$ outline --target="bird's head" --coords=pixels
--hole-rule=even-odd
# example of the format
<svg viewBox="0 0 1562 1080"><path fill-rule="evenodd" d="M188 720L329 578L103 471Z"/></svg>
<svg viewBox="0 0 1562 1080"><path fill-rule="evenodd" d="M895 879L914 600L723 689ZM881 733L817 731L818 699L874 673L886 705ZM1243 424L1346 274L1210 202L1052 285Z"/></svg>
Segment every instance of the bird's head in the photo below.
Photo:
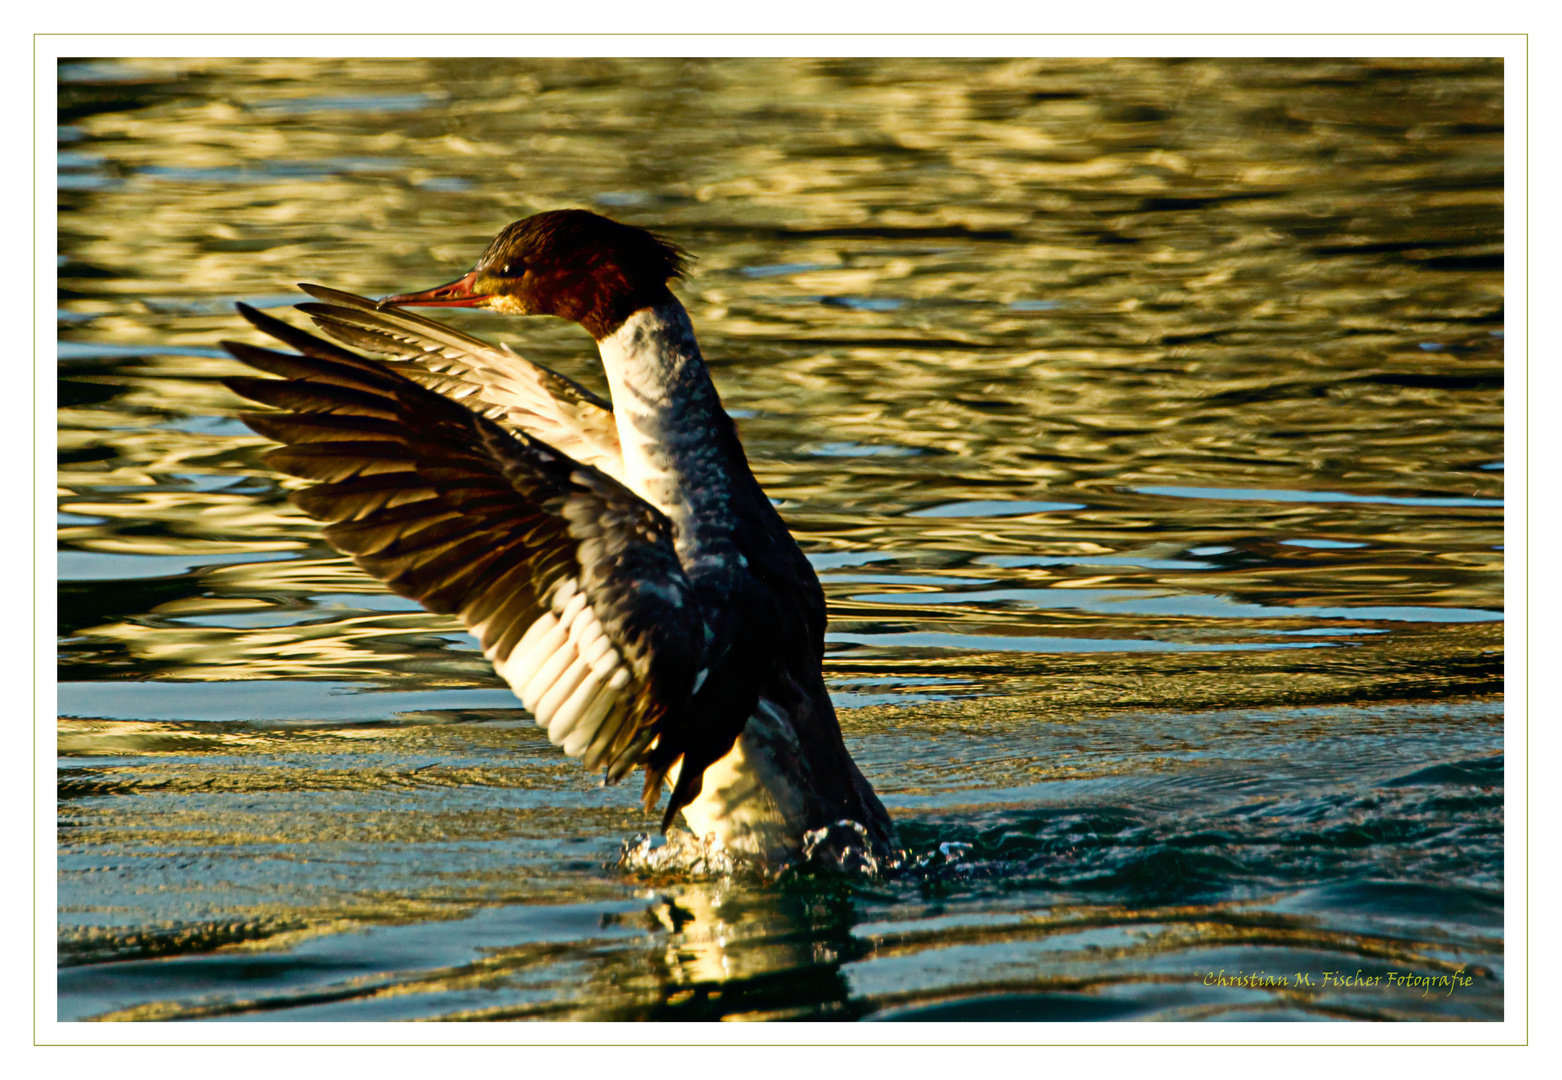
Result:
<svg viewBox="0 0 1562 1080"><path fill-rule="evenodd" d="M682 275L689 257L673 243L644 229L616 222L588 210L547 211L516 221L499 232L468 274L450 283L426 291L389 296L378 302L380 306L432 306L484 308L515 315L552 315L578 322L598 341L611 334L633 313L669 298L668 282Z"/></svg>

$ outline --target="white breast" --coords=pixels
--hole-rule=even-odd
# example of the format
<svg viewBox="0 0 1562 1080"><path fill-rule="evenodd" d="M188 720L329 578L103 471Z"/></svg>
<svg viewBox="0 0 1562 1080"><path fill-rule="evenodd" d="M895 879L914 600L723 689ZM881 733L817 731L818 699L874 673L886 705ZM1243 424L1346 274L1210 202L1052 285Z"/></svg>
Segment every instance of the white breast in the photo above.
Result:
<svg viewBox="0 0 1562 1080"><path fill-rule="evenodd" d="M796 747L796 737L778 705L762 698L731 751L705 770L700 795L681 811L691 830L701 839L711 837L714 844L734 853L776 863L784 862L796 854L796 839L805 829L803 802L793 780L774 761L776 745Z"/></svg>

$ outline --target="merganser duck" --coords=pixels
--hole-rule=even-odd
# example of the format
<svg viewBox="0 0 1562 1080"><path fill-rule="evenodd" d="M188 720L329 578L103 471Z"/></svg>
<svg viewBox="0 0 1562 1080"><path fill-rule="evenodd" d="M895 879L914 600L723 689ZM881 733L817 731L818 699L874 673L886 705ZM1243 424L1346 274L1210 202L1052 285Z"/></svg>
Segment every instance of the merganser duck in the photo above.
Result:
<svg viewBox="0 0 1562 1080"><path fill-rule="evenodd" d="M272 469L316 482L291 498L324 526L325 539L395 591L434 612L458 615L551 741L612 783L643 766L643 806L652 813L665 782L672 784L661 831L681 812L696 836L732 855L769 864L795 861L812 835L848 822L871 858L893 856L892 821L845 747L821 671L827 611L818 578L750 470L734 424L721 405L685 310L668 286L684 272L687 254L660 236L581 209L540 213L515 222L496 235L470 272L447 285L375 301L310 284L300 287L321 302L297 305L322 331L343 344L387 358L375 361L239 304L241 315L297 354L224 341L233 357L281 379L240 377L224 380L235 393L274 409L240 414L253 431L284 445L263 455ZM514 315L552 315L578 322L598 344L612 401L539 364L400 309L412 306L483 308Z"/></svg>

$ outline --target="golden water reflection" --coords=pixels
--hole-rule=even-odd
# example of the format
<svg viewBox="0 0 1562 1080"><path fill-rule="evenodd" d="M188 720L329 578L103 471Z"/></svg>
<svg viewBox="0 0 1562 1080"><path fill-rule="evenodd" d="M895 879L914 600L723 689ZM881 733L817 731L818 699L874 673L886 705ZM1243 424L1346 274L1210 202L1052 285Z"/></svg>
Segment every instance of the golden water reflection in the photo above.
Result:
<svg viewBox="0 0 1562 1080"><path fill-rule="evenodd" d="M1167 1015L1433 1016L1413 1001L1272 992L1211 998L1191 964L1394 963L1483 972L1480 993L1435 1015L1500 1015L1501 946L1484 918L1500 907L1504 521L1503 68L1482 59L254 59L86 60L59 73L61 957L100 980L66 995L80 1015L146 1018L302 1009L272 981L258 997L217 971L224 957L332 956L310 988L320 1015L490 1017L945 1016L977 1000L992 1013L1139 996ZM218 379L241 372L218 342L252 335L231 305L287 306L300 279L375 296L449 279L515 216L576 204L659 229L699 256L681 291L757 472L821 574L831 611L827 673L855 753L923 855L952 835L985 849L1003 888L942 880L897 886L893 902L823 889L627 881L610 864L619 838L647 827L628 797L559 762L457 628L390 595L329 549L290 503ZM599 365L578 327L452 311L440 316L601 389ZM1334 897L1331 883L1378 880L1432 888L1450 939L1396 920L1409 894ZM1082 886L1092 848L1047 815L1075 809L1117 845ZM449 939L389 974L378 966L419 926ZM168 992L134 989L149 956L191 965ZM1037 843L1014 855L1006 829Z"/></svg>

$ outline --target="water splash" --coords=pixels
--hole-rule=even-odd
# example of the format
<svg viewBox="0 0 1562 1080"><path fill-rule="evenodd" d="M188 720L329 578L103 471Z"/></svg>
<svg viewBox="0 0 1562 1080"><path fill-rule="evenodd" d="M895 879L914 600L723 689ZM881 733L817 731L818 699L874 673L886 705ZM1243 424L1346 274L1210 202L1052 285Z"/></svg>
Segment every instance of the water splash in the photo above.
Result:
<svg viewBox="0 0 1562 1080"><path fill-rule="evenodd" d="M656 844L657 838L645 833L636 834L623 842L618 866L633 873L675 874L692 878L726 877L741 868L742 863L718 843L713 834L700 838L685 830L671 828L662 839L662 843Z"/></svg>
<svg viewBox="0 0 1562 1080"><path fill-rule="evenodd" d="M866 827L854 820L844 819L804 833L802 847L797 858L779 863L760 863L723 848L713 833L702 838L682 829L670 829L658 844L656 837L642 832L623 841L618 867L635 873L670 874L692 879L729 876L738 873L758 873L761 877L776 878L792 873L822 872L853 877L878 877L892 874L905 865L904 852L876 855ZM942 847L969 848L967 844L947 844Z"/></svg>
<svg viewBox="0 0 1562 1080"><path fill-rule="evenodd" d="M804 833L801 864L811 869L821 869L836 873L875 877L898 868L900 859L896 856L882 858L874 854L867 830L861 823L848 819L841 819L835 823Z"/></svg>

